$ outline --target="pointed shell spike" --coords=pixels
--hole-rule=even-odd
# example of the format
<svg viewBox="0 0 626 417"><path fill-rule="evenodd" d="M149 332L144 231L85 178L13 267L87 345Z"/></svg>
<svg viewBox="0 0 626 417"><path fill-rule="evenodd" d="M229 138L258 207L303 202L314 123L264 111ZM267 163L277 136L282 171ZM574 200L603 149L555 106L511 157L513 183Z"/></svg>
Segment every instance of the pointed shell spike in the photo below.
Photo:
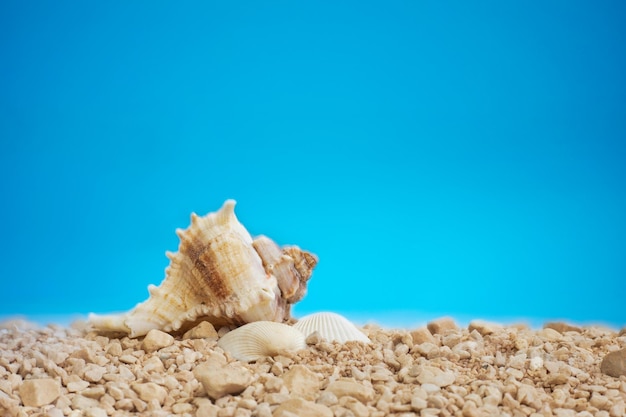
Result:
<svg viewBox="0 0 626 417"><path fill-rule="evenodd" d="M320 336L328 341L336 341L340 343L344 343L348 341L358 341L367 343L371 343L370 339L351 322L346 318L338 314L330 312L321 312L306 316L299 320L293 327L301 331L305 336L308 336L316 331L319 332Z"/></svg>
<svg viewBox="0 0 626 417"><path fill-rule="evenodd" d="M293 327L286 324L268 321L259 321L246 324L227 333L219 339L217 345L236 359L241 361L248 362L256 361L264 357L273 356L285 351L289 351L294 352L306 348L305 336L298 330Z"/></svg>

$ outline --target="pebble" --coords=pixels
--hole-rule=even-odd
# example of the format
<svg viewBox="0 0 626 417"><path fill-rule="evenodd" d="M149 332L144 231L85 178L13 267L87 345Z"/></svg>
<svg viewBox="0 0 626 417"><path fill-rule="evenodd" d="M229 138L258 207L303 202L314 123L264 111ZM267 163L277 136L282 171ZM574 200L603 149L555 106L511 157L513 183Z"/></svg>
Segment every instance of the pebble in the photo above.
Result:
<svg viewBox="0 0 626 417"><path fill-rule="evenodd" d="M253 381L253 376L249 369L235 362L226 366L216 367L211 364L206 364L196 367L193 372L195 377L202 385L208 396L213 399L217 399L229 394L234 395L241 393Z"/></svg>
<svg viewBox="0 0 626 417"><path fill-rule="evenodd" d="M482 336L490 335L494 333L503 327L497 324L491 323L481 320L474 320L469 323L468 329L470 332L475 330Z"/></svg>
<svg viewBox="0 0 626 417"><path fill-rule="evenodd" d="M199 339L218 340L218 334L213 325L207 321L203 321L188 331L183 335L183 339Z"/></svg>
<svg viewBox="0 0 626 417"><path fill-rule="evenodd" d="M143 350L147 352L152 352L164 348L171 346L174 342L174 337L166 333L156 329L151 329L146 335L143 341L142 346Z"/></svg>
<svg viewBox="0 0 626 417"><path fill-rule="evenodd" d="M449 317L443 317L430 322L427 324L427 328L432 335L439 334L443 334L448 331L453 331L458 329L458 327L453 319Z"/></svg>
<svg viewBox="0 0 626 417"><path fill-rule="evenodd" d="M605 374L614 377L618 378L622 376L626 375L626 348L610 353L605 355L601 363L600 370Z"/></svg>
<svg viewBox="0 0 626 417"><path fill-rule="evenodd" d="M425 327L410 331L410 333L412 340L412 344L419 345L423 343L430 343L436 346L437 341L430 331Z"/></svg>
<svg viewBox="0 0 626 417"><path fill-rule="evenodd" d="M559 332L560 333L570 332L570 331L579 333L583 331L580 327L576 326L563 322L548 322L544 324L544 328L550 328Z"/></svg>
<svg viewBox="0 0 626 417"><path fill-rule="evenodd" d="M146 383L135 383L130 386L137 394L142 401L149 402L155 399L159 404L163 404L168 394L165 388L157 384L152 382Z"/></svg>
<svg viewBox="0 0 626 417"><path fill-rule="evenodd" d="M59 384L56 380L48 378L41 379L33 379L25 381L19 386L19 395L23 404L26 406L35 407L39 407L45 405L50 404L59 397L61 393Z"/></svg>
<svg viewBox="0 0 626 417"><path fill-rule="evenodd" d="M422 384L430 384L435 385L438 387L445 387L453 384L456 378L453 372L449 371L444 371L438 368L430 366L422 366L417 377L418 382Z"/></svg>
<svg viewBox="0 0 626 417"><path fill-rule="evenodd" d="M295 365L288 371L281 375L285 385L291 394L297 396L301 397L307 400L313 400L316 398L320 388L320 383L317 375L305 366L301 365Z"/></svg>
<svg viewBox="0 0 626 417"><path fill-rule="evenodd" d="M364 403L371 401L374 396L374 389L350 379L340 379L329 384L326 390L333 393L338 398L348 395Z"/></svg>
<svg viewBox="0 0 626 417"><path fill-rule="evenodd" d="M304 417L333 417L333 411L325 405L319 404L299 398L292 398L280 404L273 412L273 417L291 417L295 416Z"/></svg>

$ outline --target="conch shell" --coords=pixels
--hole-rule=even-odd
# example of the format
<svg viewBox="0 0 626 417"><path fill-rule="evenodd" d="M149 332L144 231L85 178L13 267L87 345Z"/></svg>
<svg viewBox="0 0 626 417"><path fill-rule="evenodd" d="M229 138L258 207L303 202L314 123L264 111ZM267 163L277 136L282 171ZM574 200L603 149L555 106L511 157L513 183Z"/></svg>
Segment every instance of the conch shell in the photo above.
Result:
<svg viewBox="0 0 626 417"><path fill-rule="evenodd" d="M307 283L317 262L316 256L295 246L280 248L269 238L262 236L254 240L236 217L234 212L235 200L227 200L219 211L200 217L192 212L190 228L176 231L181 241L177 253L166 253L171 262L166 271L166 276L160 286L148 285L149 298L125 314L100 316L91 314L89 320L94 329L102 331L116 331L128 333L131 338L144 335L153 328L168 332L178 330L201 320L206 320L215 325L239 325L256 321L274 321L281 322L289 319L291 306L305 296Z"/></svg>

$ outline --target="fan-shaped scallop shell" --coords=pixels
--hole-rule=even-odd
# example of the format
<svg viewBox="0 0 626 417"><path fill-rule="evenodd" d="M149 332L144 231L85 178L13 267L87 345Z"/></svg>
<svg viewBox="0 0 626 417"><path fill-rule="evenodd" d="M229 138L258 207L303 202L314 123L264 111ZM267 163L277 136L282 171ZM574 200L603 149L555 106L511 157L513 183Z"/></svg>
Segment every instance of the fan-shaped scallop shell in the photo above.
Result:
<svg viewBox="0 0 626 417"><path fill-rule="evenodd" d="M330 312L321 312L309 315L302 318L293 326L307 336L317 331L324 340L331 341L336 341L342 343L349 341L358 341L370 343L370 339L351 322L346 318L338 314Z"/></svg>
<svg viewBox="0 0 626 417"><path fill-rule="evenodd" d="M215 325L233 324L238 325L260 320L281 321L289 319L291 306L305 295L307 282L317 262L315 255L301 250L296 246L280 248L269 238L262 236L254 240L236 217L234 212L235 200L227 200L219 211L200 217L192 213L190 227L185 230L176 230L181 242L177 253L166 253L171 262L166 271L166 277L158 288L152 284L148 288L150 297L125 314L104 316L90 315L89 321L96 330L126 332L131 337L143 336L151 329L175 331L201 320L206 320Z"/></svg>
<svg viewBox="0 0 626 417"><path fill-rule="evenodd" d="M295 351L306 348L305 336L298 330L293 327L286 324L268 321L256 321L258 322L249 323L233 330L227 333L219 339L217 345L236 359L247 362L255 361L268 356L273 356L285 351Z"/></svg>

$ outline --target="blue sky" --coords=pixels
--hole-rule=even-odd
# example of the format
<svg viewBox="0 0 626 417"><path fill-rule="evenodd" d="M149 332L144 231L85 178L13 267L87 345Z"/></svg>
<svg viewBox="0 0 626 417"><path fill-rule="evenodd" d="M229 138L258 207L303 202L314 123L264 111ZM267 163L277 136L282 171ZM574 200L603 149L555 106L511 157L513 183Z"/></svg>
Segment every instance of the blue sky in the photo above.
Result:
<svg viewBox="0 0 626 417"><path fill-rule="evenodd" d="M538 321L553 319L626 326L626 33L623 25L626 9L622 2L397 2L124 2L8 1L0 3L0 157L2 296L0 315L58 315L127 310L147 297L147 284L160 284L168 261L163 252L177 249L176 228L187 228L191 211L203 214L218 209L227 197L238 200L237 215L253 235L266 234L281 244L298 244L321 258L304 300L296 306L296 314L329 309L363 320L411 323L436 316Z"/></svg>

